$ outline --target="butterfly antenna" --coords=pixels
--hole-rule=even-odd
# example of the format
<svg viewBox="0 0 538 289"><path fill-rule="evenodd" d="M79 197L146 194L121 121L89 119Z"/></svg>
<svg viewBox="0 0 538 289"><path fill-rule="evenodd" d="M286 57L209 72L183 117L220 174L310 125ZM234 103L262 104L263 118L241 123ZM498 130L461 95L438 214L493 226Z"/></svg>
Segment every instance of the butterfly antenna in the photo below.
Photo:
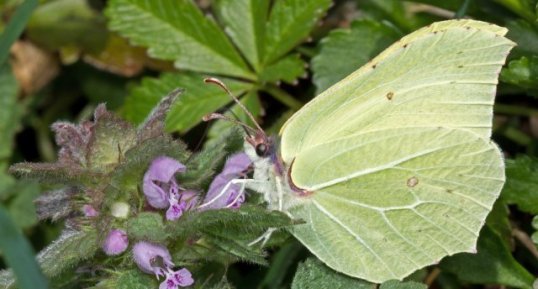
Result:
<svg viewBox="0 0 538 289"><path fill-rule="evenodd" d="M224 83L219 80L215 78L209 77L211 78L205 78L203 82L215 84L221 87L234 101L247 115L253 122L258 130L263 133L263 130L259 125L254 117L250 112L231 92Z"/></svg>
<svg viewBox="0 0 538 289"><path fill-rule="evenodd" d="M244 123L235 119L231 118L219 113L211 113L206 115L202 118L205 122L213 120L218 119L229 121L242 127L245 131L245 133L249 136L253 136L251 135L257 131Z"/></svg>

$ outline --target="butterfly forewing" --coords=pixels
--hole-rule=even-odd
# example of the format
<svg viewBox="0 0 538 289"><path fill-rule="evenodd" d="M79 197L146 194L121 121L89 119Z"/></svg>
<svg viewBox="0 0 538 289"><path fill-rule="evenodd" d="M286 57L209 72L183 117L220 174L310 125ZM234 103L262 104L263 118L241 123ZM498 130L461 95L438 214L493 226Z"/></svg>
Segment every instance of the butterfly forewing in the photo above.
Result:
<svg viewBox="0 0 538 289"><path fill-rule="evenodd" d="M474 21L447 21L455 25L435 25L436 31L431 27L422 29L406 37L389 48L374 60L324 92L309 103L286 123L282 130L282 155L285 162L289 163L304 150L314 145L356 133L388 128L433 127L438 126L469 129L482 136L489 137L491 133L492 109L499 72L513 43L501 35L507 31L496 26ZM485 30L477 29L484 27L492 28Z"/></svg>

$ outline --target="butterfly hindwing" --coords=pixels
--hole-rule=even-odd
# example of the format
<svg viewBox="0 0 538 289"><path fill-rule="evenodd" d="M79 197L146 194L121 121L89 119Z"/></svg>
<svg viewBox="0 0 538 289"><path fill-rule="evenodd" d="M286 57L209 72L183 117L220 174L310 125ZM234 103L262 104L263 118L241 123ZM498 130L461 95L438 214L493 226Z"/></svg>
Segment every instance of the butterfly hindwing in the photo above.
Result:
<svg viewBox="0 0 538 289"><path fill-rule="evenodd" d="M479 232L504 182L504 166L500 152L495 144L470 131L445 128L416 128L405 131L394 129L360 134L344 139L315 146L302 153L294 164L291 176L297 186L313 191L309 202L290 211L293 217L305 220L307 224L294 226L292 233L319 258L334 269L352 276L376 282L392 279L400 279L420 268L438 262L442 257L459 252L473 252Z"/></svg>

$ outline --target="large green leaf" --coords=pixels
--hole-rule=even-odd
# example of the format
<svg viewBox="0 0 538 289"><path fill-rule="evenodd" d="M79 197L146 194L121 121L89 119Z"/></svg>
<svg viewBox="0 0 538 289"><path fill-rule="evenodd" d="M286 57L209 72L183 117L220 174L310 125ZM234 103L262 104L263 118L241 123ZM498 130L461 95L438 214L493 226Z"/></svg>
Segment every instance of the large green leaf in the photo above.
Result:
<svg viewBox="0 0 538 289"><path fill-rule="evenodd" d="M287 83L293 84L297 84L297 78L306 76L306 68L307 64L302 60L299 54L292 54L287 56L286 56L272 64L268 66L261 72L260 79L261 81L270 82L278 82L282 80Z"/></svg>
<svg viewBox="0 0 538 289"><path fill-rule="evenodd" d="M226 26L225 30L236 45L256 71L258 71L263 58L265 35L265 27L269 9L270 0L218 0L213 3L217 13L222 21Z"/></svg>
<svg viewBox="0 0 538 289"><path fill-rule="evenodd" d="M308 258L305 262L300 264L298 268L292 284L292 289L323 289L327 288L338 289L371 289L376 288L376 285L359 279L355 279L332 270L323 264L318 259L312 258Z"/></svg>
<svg viewBox="0 0 538 289"><path fill-rule="evenodd" d="M316 23L327 10L333 1L328 0L284 0L280 1L275 1L273 8L271 12L267 26L265 48L265 64L270 64L287 53L307 37Z"/></svg>
<svg viewBox="0 0 538 289"><path fill-rule="evenodd" d="M521 155L513 159L506 160L506 170L507 180L500 197L507 203L510 204L516 204L520 210L533 214L538 214L538 159L525 155Z"/></svg>
<svg viewBox="0 0 538 289"><path fill-rule="evenodd" d="M478 241L476 254L468 253L461 253L444 259L440 264L442 269L457 275L460 280L472 283L483 284L499 284L521 288L532 288L534 277L520 264L513 258L508 248L497 234L487 226L482 229Z"/></svg>
<svg viewBox="0 0 538 289"><path fill-rule="evenodd" d="M162 0L158 1L144 0L114 0L108 2L106 13L110 20L109 27L130 39L133 44L149 47L149 54L154 57L167 60L175 60L176 67L189 70L210 73L227 75L253 79L254 77L236 50L221 30L212 19L205 17L191 0Z"/></svg>
<svg viewBox="0 0 538 289"><path fill-rule="evenodd" d="M23 31L31 14L36 6L38 5L38 0L26 0L15 12L12 16L10 21L3 31L0 37L0 66L4 65L4 63L9 56L10 48L20 35Z"/></svg>
<svg viewBox="0 0 538 289"><path fill-rule="evenodd" d="M380 289L427 289L427 285L425 284L420 283L412 281L406 282L402 282L395 280L389 280L391 281L384 282L380 287Z"/></svg>
<svg viewBox="0 0 538 289"><path fill-rule="evenodd" d="M350 29L340 29L332 31L327 37L322 40L320 53L312 59L313 81L317 88L317 92L320 93L332 85L360 67L401 36L391 27L381 22L376 22L369 20L362 20L353 22Z"/></svg>
<svg viewBox="0 0 538 289"><path fill-rule="evenodd" d="M175 131L186 132L197 124L201 122L203 116L218 109L231 101L230 97L221 89L214 85L203 83L203 76L192 73L175 74L171 73L167 73L158 78L145 78L140 85L131 90L130 96L126 100L124 110L124 114L127 119L133 122L138 123L142 122L162 97L178 87L186 89L169 111L166 120L166 127L168 131ZM220 79L227 85L234 95L240 95L249 89L251 85L247 83L230 79Z"/></svg>
<svg viewBox="0 0 538 289"><path fill-rule="evenodd" d="M0 249L4 256L7 263L12 269L15 274L18 286L23 289L33 289L37 288L44 289L48 287L47 282L39 268L34 257L32 248L28 241L26 240L2 207L0 207ZM10 274L6 271L0 273L0 287L7 288L14 284Z"/></svg>
<svg viewBox="0 0 538 289"><path fill-rule="evenodd" d="M28 23L27 33L31 40L48 49L52 50L61 48L67 46L78 47L86 51L97 52L104 48L108 34L106 30L105 19L97 10L93 10L87 0L58 0L54 1L49 1L38 7Z"/></svg>
<svg viewBox="0 0 538 289"><path fill-rule="evenodd" d="M17 104L18 85L15 78L11 72L11 68L7 65L2 65L0 68L0 163L6 161L11 156L13 145L13 138L19 122L20 114L20 110Z"/></svg>

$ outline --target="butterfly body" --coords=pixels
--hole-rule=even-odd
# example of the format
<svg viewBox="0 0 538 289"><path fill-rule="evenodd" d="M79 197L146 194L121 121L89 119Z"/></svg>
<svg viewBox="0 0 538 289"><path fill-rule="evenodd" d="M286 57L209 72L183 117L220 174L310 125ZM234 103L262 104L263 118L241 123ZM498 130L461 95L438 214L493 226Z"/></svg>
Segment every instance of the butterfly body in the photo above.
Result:
<svg viewBox="0 0 538 289"><path fill-rule="evenodd" d="M368 63L312 100L288 120L281 130L279 149L263 134L248 138L244 148L254 163L254 180L247 187L263 194L269 209L282 211L305 222L288 230L323 262L337 271L374 282L403 278L418 269L439 262L443 257L461 252L475 252L478 234L505 181L503 159L500 150L490 139L495 91L501 67L514 44L504 37L506 29L487 23L469 20L451 20L432 24L406 36Z"/></svg>

